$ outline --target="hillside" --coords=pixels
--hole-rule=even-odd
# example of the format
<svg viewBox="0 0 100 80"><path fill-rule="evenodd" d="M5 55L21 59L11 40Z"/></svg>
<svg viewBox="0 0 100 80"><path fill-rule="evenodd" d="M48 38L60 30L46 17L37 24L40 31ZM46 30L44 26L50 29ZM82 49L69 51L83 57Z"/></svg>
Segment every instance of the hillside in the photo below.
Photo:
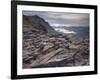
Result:
<svg viewBox="0 0 100 80"><path fill-rule="evenodd" d="M47 23L49 22L47 22L43 19L36 15L32 16L27 16L23 15L23 27L27 27L25 28L29 27L37 29L50 34L57 34L57 32Z"/></svg>
<svg viewBox="0 0 100 80"><path fill-rule="evenodd" d="M23 15L23 68L34 68L51 67L58 67L79 66L89 65L89 40L87 38L81 39L76 42L71 40L71 38L69 38L67 34L62 34L57 32L43 19L36 15L32 16L27 16Z"/></svg>

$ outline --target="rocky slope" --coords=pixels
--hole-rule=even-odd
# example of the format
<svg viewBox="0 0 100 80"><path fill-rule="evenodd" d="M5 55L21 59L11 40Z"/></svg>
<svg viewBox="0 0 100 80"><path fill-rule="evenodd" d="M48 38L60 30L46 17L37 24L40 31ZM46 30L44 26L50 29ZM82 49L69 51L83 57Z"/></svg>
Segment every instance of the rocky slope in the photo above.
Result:
<svg viewBox="0 0 100 80"><path fill-rule="evenodd" d="M89 65L89 41L86 37L86 39L80 39L80 40L76 42L72 40L67 36L69 35L59 33L54 30L45 20L36 15L34 16L25 16L24 14L23 19L23 68L34 68L51 67L57 67L78 66Z"/></svg>

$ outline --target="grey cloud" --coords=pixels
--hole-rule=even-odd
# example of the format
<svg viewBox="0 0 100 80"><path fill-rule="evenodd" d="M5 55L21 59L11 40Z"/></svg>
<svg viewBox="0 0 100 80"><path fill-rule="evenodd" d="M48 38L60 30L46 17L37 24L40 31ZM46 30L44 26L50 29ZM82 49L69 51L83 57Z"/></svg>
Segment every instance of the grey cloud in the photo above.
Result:
<svg viewBox="0 0 100 80"><path fill-rule="evenodd" d="M46 20L49 24L53 26L55 24L68 26L67 25L81 26L89 26L89 14L83 13L74 13L60 12L53 12L39 11L23 11L23 14L26 15L32 15L30 16L35 15L37 15L41 17Z"/></svg>

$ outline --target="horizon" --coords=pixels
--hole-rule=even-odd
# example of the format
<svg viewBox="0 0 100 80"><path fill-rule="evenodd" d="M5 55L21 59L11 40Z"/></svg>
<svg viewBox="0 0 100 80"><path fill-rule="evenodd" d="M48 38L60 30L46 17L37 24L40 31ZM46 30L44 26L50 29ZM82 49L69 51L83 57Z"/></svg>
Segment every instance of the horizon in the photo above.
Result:
<svg viewBox="0 0 100 80"><path fill-rule="evenodd" d="M89 14L83 13L75 13L61 12L54 12L40 11L23 11L22 14L28 16L35 16L36 15L42 18L52 26L57 26L55 27L60 26L64 26L69 27L73 26L73 27L77 26L84 27L89 27Z"/></svg>

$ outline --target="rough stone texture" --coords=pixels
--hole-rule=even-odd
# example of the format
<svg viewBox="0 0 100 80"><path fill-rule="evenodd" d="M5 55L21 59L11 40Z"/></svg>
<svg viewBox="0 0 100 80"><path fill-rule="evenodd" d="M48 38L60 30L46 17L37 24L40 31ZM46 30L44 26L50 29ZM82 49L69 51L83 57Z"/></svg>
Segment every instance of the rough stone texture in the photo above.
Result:
<svg viewBox="0 0 100 80"><path fill-rule="evenodd" d="M25 17L23 25L23 57L23 68L36 68L53 67L59 67L80 66L88 66L89 64L89 40L86 36L83 40L82 38L74 40L70 37L69 36L69 35L58 33L51 28L50 27L50 25L44 21L44 20L40 18L36 19L37 17L38 16L32 17L32 19L26 16ZM41 31L41 28L39 29L41 26L45 28L45 29L46 30L42 29ZM52 31L58 34L51 34ZM34 22L34 18L35 20L37 22ZM27 24L24 23L27 22ZM50 33L49 30L49 28L50 29ZM38 28L36 28L37 26ZM46 28L44 27L48 27ZM39 20L40 19L42 20Z"/></svg>

